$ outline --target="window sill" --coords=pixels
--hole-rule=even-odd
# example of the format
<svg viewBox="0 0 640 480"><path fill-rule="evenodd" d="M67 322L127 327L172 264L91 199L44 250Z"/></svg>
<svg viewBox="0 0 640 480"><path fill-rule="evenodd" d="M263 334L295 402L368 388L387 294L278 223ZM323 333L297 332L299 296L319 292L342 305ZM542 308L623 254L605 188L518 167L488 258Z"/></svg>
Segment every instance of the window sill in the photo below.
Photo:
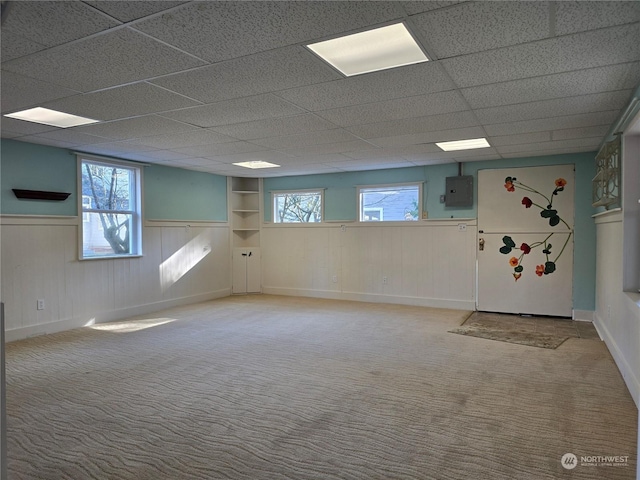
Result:
<svg viewBox="0 0 640 480"><path fill-rule="evenodd" d="M83 261L106 260L113 260L124 259L141 258L144 256L141 254L136 254L132 255L116 255L110 256L88 257L83 257L79 258L79 261Z"/></svg>

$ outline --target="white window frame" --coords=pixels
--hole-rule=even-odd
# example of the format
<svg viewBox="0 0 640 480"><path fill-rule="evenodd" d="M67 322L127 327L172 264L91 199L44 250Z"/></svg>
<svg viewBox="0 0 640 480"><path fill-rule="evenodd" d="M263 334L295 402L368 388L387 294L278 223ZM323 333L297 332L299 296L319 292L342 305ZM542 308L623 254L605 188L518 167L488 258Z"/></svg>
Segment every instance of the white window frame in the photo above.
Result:
<svg viewBox="0 0 640 480"><path fill-rule="evenodd" d="M358 222L363 223L412 223L418 221L422 218L423 206L423 182L411 182L407 183L384 184L376 185L365 185L357 186L357 196L358 218ZM362 192L368 190L392 190L395 188L405 188L408 187L417 187L418 191L418 216L417 220L385 220L381 211L380 220L364 220L364 212L365 208L362 204ZM366 210L376 209L376 207L366 207Z"/></svg>
<svg viewBox="0 0 640 480"><path fill-rule="evenodd" d="M325 219L324 208L325 204L324 199L324 188L318 189L307 189L285 190L271 191L271 201L272 215L271 215L273 224L278 225L308 225L324 223ZM312 194L318 194L320 197L320 214L321 218L320 222L288 222L278 221L277 216L276 200L278 196L287 195L294 195L297 194L307 195Z"/></svg>
<svg viewBox="0 0 640 480"><path fill-rule="evenodd" d="M82 219L78 228L78 259L83 260L95 260L142 257L142 222L143 216L142 207L143 189L142 191L143 164L81 154L76 154L77 159L78 211ZM131 245L130 252L125 254L120 254L89 256L84 256L84 243L83 238L84 232L83 223L90 213L100 213L111 212L111 210L101 210L94 208L86 209L83 200L83 162L110 167L124 168L132 171L134 178L133 185L131 185L130 210L117 212L131 215L132 221L132 229L129 233Z"/></svg>

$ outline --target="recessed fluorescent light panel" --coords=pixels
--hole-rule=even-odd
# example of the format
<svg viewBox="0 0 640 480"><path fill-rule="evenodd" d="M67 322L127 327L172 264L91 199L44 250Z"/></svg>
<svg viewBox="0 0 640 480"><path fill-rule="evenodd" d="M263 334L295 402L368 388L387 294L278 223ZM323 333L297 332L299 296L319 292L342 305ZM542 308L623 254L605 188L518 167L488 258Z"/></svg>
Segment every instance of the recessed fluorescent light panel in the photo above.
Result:
<svg viewBox="0 0 640 480"><path fill-rule="evenodd" d="M456 141L444 142L436 142L436 145L440 148L445 151L450 151L463 150L485 148L490 147L490 145L485 138L479 138L475 139L472 139Z"/></svg>
<svg viewBox="0 0 640 480"><path fill-rule="evenodd" d="M307 45L307 47L346 76L351 76L429 61L425 55L403 23L392 25L313 44Z"/></svg>
<svg viewBox="0 0 640 480"><path fill-rule="evenodd" d="M275 164L263 161L249 161L245 162L233 163L233 165L253 169L269 168L280 167L280 165Z"/></svg>
<svg viewBox="0 0 640 480"><path fill-rule="evenodd" d="M91 119L44 108L40 107L34 108L5 115L7 117L21 120L64 128L95 123L100 122L97 120Z"/></svg>

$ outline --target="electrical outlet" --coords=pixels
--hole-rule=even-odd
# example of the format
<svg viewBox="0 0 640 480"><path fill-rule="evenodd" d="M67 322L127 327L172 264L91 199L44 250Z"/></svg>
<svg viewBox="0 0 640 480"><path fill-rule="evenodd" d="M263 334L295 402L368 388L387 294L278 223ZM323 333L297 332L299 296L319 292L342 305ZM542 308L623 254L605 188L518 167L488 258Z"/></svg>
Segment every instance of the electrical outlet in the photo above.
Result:
<svg viewBox="0 0 640 480"><path fill-rule="evenodd" d="M461 224L458 224L458 230L462 232L466 231L467 225L463 223L459 223Z"/></svg>
<svg viewBox="0 0 640 480"><path fill-rule="evenodd" d="M388 280L387 276L383 276L382 278L382 282L385 286L388 282Z"/></svg>
<svg viewBox="0 0 640 480"><path fill-rule="evenodd" d="M341 225L341 231L344 232L346 231L346 225Z"/></svg>
<svg viewBox="0 0 640 480"><path fill-rule="evenodd" d="M37 310L44 310L45 308L45 300L43 299L38 299L37 302Z"/></svg>
<svg viewBox="0 0 640 480"><path fill-rule="evenodd" d="M338 281L337 275L333 275L332 277L332 281L333 283L337 283Z"/></svg>

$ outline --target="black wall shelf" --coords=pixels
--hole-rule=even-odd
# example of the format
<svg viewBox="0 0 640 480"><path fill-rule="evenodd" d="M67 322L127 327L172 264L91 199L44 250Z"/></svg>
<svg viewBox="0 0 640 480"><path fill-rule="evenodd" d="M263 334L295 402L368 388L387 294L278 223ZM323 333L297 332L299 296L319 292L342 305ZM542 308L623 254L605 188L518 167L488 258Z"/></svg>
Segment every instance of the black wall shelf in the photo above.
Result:
<svg viewBox="0 0 640 480"><path fill-rule="evenodd" d="M62 201L67 199L70 195L70 193L64 192L38 191L38 190L12 189L16 197L20 199L46 200L55 201Z"/></svg>

